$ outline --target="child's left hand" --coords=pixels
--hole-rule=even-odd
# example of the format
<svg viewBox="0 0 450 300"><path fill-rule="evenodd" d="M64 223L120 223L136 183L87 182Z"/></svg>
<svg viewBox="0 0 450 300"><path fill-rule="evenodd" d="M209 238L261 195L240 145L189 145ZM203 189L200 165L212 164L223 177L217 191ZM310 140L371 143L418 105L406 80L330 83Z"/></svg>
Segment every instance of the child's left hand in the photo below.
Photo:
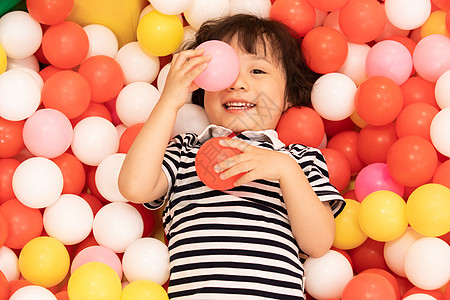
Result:
<svg viewBox="0 0 450 300"><path fill-rule="evenodd" d="M292 158L285 154L275 151L252 146L245 142L237 139L224 139L220 141L220 146L235 148L241 151L242 153L226 159L215 166L215 170L223 180L241 173L246 173L233 183L237 186L259 179L272 180L280 180L291 163L296 163Z"/></svg>

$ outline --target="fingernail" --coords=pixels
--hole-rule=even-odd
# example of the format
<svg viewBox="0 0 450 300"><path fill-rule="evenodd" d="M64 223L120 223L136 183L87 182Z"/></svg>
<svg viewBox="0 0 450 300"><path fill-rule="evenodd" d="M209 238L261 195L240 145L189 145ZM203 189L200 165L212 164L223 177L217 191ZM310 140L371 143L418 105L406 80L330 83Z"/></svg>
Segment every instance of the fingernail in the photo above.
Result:
<svg viewBox="0 0 450 300"><path fill-rule="evenodd" d="M214 166L214 170L217 174L218 173L222 170L221 169L219 165L215 165L217 166Z"/></svg>

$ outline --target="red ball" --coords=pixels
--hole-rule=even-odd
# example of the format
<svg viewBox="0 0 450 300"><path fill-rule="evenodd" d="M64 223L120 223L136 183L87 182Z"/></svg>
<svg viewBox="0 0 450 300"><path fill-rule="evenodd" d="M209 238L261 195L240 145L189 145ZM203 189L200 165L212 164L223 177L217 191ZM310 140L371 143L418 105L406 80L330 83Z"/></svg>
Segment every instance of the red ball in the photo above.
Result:
<svg viewBox="0 0 450 300"><path fill-rule="evenodd" d="M346 60L348 52L347 40L343 34L334 28L324 26L320 26L313 29L306 34L302 43L302 51L305 57L306 62L312 71L317 73L324 74L337 71L342 66Z"/></svg>
<svg viewBox="0 0 450 300"><path fill-rule="evenodd" d="M93 212L94 216L94 218L97 213L104 205L97 197L91 194L87 193L80 193L80 197L81 197L88 203L92 210Z"/></svg>
<svg viewBox="0 0 450 300"><path fill-rule="evenodd" d="M432 180L435 183L441 184L449 188L450 188L450 159L449 159L444 162L438 166Z"/></svg>
<svg viewBox="0 0 450 300"><path fill-rule="evenodd" d="M434 107L430 104L426 103L414 103L405 107L400 113L395 122L396 126L396 133L399 138L404 137L410 135L414 135L422 137L431 143L430 132L431 122L439 110Z"/></svg>
<svg viewBox="0 0 450 300"><path fill-rule="evenodd" d="M350 117L344 118L346 119L335 121L329 120L322 118L322 120L324 124L325 132L328 138L330 138L339 132L346 130L351 130L355 127L355 123L352 121Z"/></svg>
<svg viewBox="0 0 450 300"><path fill-rule="evenodd" d="M341 300L367 299L378 300L397 300L396 292L391 284L388 279L383 276L379 274L373 273L361 273L352 278L347 284L344 288L342 293Z"/></svg>
<svg viewBox="0 0 450 300"><path fill-rule="evenodd" d="M335 0L331 1L327 0L309 0L309 2L313 7L323 11L327 11L329 12L341 9L349 0Z"/></svg>
<svg viewBox="0 0 450 300"><path fill-rule="evenodd" d="M377 274L381 275L387 279L394 289L396 295L396 299L401 299L402 296L399 284L395 276L391 273L385 270L376 268L372 268L370 269L365 270L361 273L368 273Z"/></svg>
<svg viewBox="0 0 450 300"><path fill-rule="evenodd" d="M322 141L325 133L323 121L319 114L314 110L308 107L291 107L282 114L276 128L280 140L286 145L295 144L301 144L313 147L318 147Z"/></svg>
<svg viewBox="0 0 450 300"><path fill-rule="evenodd" d="M74 0L60 0L56 1L52 0L27 0L26 3L27 9L32 18L36 20L42 24L51 25L59 23L65 20L70 14L72 10L74 4Z"/></svg>
<svg viewBox="0 0 450 300"><path fill-rule="evenodd" d="M215 172L214 167L219 163L228 158L242 153L241 151L234 148L220 146L219 141L223 139L230 139L226 137L216 137L208 140L201 146L197 153L195 161L195 169L201 181L210 188L218 190L227 190L234 187L234 182L244 174L239 174L224 180L219 177L219 173Z"/></svg>
<svg viewBox="0 0 450 300"><path fill-rule="evenodd" d="M351 172L352 176L356 174L366 165L359 157L357 153L358 132L351 130L343 131L338 133L329 140L327 147L337 150L343 153L347 158L350 164Z"/></svg>
<svg viewBox="0 0 450 300"><path fill-rule="evenodd" d="M351 174L351 169L350 164L346 156L342 152L335 149L329 148L325 148L320 150L321 151L325 159L327 165L329 176L329 180L331 184L335 186L338 191L341 192L346 188L350 180Z"/></svg>
<svg viewBox="0 0 450 300"><path fill-rule="evenodd" d="M70 120L74 128L78 122L87 117L96 116L104 118L112 122L112 119L111 114L108 109L103 103L91 102L90 103L87 109L79 116Z"/></svg>
<svg viewBox="0 0 450 300"><path fill-rule="evenodd" d="M362 128L359 134L357 142L357 153L359 157L362 161L367 164L376 163L385 163L386 161L387 154L392 144L397 140L396 127L394 123L389 123L389 124L378 126L371 125L369 124Z"/></svg>
<svg viewBox="0 0 450 300"><path fill-rule="evenodd" d="M24 148L23 135L23 129L25 122L24 120L18 121L12 121L4 119L0 116L0 158L9 158L14 156L20 152Z"/></svg>
<svg viewBox="0 0 450 300"><path fill-rule="evenodd" d="M407 81L400 86L403 96L403 108L410 104L419 102L423 103L427 103L433 106L438 109L440 109L436 101L434 92L435 88L435 83L430 82L418 76L414 76L407 79Z"/></svg>
<svg viewBox="0 0 450 300"><path fill-rule="evenodd" d="M144 123L138 123L130 126L125 130L120 138L119 147L118 153L127 153L135 139L138 134L144 125Z"/></svg>
<svg viewBox="0 0 450 300"><path fill-rule="evenodd" d="M0 248L3 247L4 244L8 237L9 233L9 225L5 217L0 213ZM1 283L0 281L0 285L1 287ZM1 300L1 296L0 295L0 298ZM0 280L1 282L1 277ZM1 274L1 270L0 272ZM1 295L1 292L0 294Z"/></svg>
<svg viewBox="0 0 450 300"><path fill-rule="evenodd" d="M382 269L387 271L391 271L390 270L385 261L383 252L385 243L377 241L367 238L365 242L359 246L353 249L349 250L350 255L352 259L355 273L360 273L366 269L375 268Z"/></svg>
<svg viewBox="0 0 450 300"><path fill-rule="evenodd" d="M403 298L405 298L408 296L415 294L425 294L433 297L437 300L445 300L444 294L442 291L438 290L425 290L414 286L404 293Z"/></svg>
<svg viewBox="0 0 450 300"><path fill-rule="evenodd" d="M86 181L86 177L85 170L82 163L72 154L66 152L59 156L50 160L57 164L60 169L62 173L64 182L63 187L62 194L73 194L77 195L81 193L84 188Z"/></svg>
<svg viewBox="0 0 450 300"><path fill-rule="evenodd" d="M7 279L3 272L0 269L0 300L5 300L9 299L9 284ZM1 248L1 243L0 246Z"/></svg>
<svg viewBox="0 0 450 300"><path fill-rule="evenodd" d="M302 37L313 28L315 22L316 14L315 10L307 0L278 0L274 2L270 11L270 18L277 21L282 22L295 32L299 37Z"/></svg>
<svg viewBox="0 0 450 300"><path fill-rule="evenodd" d="M15 195L12 186L12 179L15 169L20 165L20 161L12 158L6 158L4 159L0 159L0 204L15 197Z"/></svg>
<svg viewBox="0 0 450 300"><path fill-rule="evenodd" d="M53 75L60 71L64 70L52 65L49 65L44 68L40 70L39 74L45 83L49 77L50 78Z"/></svg>

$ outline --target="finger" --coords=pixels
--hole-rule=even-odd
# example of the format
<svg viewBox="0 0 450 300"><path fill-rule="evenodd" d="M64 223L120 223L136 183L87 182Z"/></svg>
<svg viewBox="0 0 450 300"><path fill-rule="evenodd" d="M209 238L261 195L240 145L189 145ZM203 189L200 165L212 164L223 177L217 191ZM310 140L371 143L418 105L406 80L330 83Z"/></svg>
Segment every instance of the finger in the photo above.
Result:
<svg viewBox="0 0 450 300"><path fill-rule="evenodd" d="M254 168L253 162L247 161L242 163L236 164L235 165L220 173L220 178L224 180L237 175L240 174L245 174L252 171Z"/></svg>
<svg viewBox="0 0 450 300"><path fill-rule="evenodd" d="M260 179L255 176L254 177L254 172L251 171L246 173L245 174L237 179L234 183L235 186L240 186L247 183L251 182L255 180Z"/></svg>
<svg viewBox="0 0 450 300"><path fill-rule="evenodd" d="M219 173L224 171L230 168L239 163L241 163L248 160L248 158L242 154L238 154L233 156L232 156L218 163L214 168L215 171Z"/></svg>
<svg viewBox="0 0 450 300"><path fill-rule="evenodd" d="M219 142L220 145L226 147L234 148L239 150L242 152L244 152L249 150L254 146L252 146L246 142L238 139L221 139Z"/></svg>

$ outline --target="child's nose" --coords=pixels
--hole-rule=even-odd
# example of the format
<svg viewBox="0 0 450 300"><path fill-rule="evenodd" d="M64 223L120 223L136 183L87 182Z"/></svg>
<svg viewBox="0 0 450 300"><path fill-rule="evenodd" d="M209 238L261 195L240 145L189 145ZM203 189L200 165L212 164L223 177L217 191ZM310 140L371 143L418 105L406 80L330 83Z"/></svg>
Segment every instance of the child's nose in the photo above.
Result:
<svg viewBox="0 0 450 300"><path fill-rule="evenodd" d="M244 90L248 90L248 83L243 74L239 73L238 77L236 79L233 83L233 84L228 87L227 90L230 91Z"/></svg>

